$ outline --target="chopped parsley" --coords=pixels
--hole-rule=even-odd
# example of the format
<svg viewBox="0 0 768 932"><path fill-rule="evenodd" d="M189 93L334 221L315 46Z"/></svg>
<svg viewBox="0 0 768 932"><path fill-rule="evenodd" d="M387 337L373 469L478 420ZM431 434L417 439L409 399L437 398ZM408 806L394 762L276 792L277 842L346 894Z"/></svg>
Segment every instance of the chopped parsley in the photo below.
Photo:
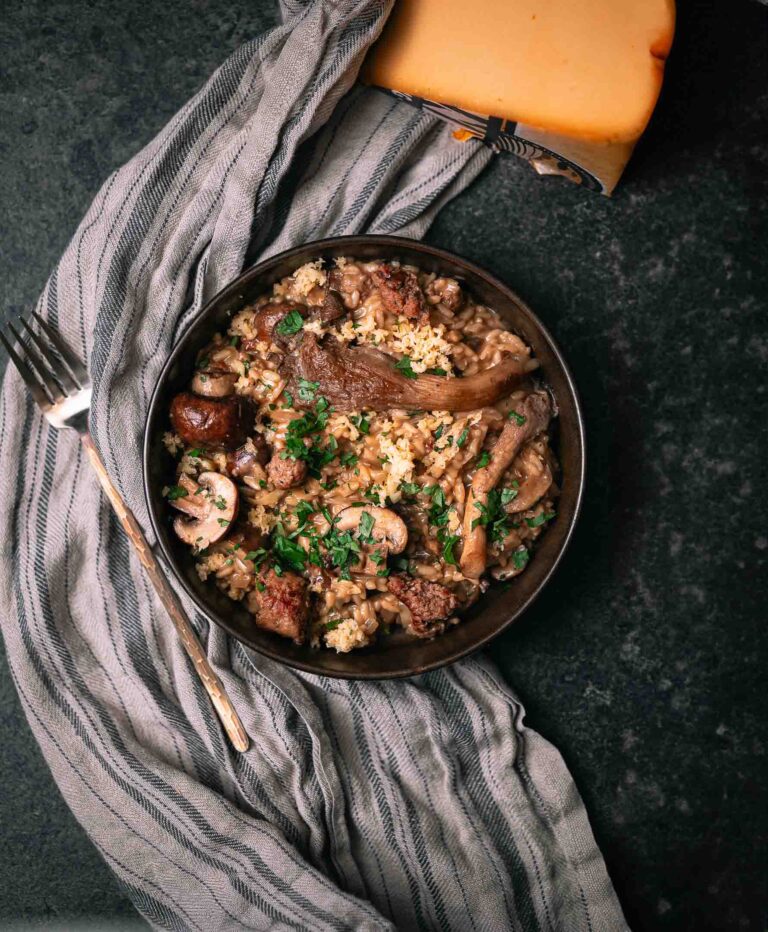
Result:
<svg viewBox="0 0 768 932"><path fill-rule="evenodd" d="M217 522L221 527L225 527L229 526L230 522L229 520L221 518L217 518Z"/></svg>
<svg viewBox="0 0 768 932"><path fill-rule="evenodd" d="M526 421L526 417L520 414L517 411L513 410L508 413L508 418L514 421L518 426L522 426Z"/></svg>
<svg viewBox="0 0 768 932"><path fill-rule="evenodd" d="M530 554L528 550L524 548L514 551L512 557L512 561L515 568L519 570L523 569L527 564L530 558Z"/></svg>
<svg viewBox="0 0 768 932"><path fill-rule="evenodd" d="M283 459L305 460L309 474L315 478L320 478L322 468L335 458L339 442L331 435L326 446L322 446L315 435L321 431L327 423L329 415L327 399L321 397L317 401L314 411L309 411L300 417L289 421L286 433L286 449L280 454ZM308 444L304 438L310 439Z"/></svg>
<svg viewBox="0 0 768 932"><path fill-rule="evenodd" d="M214 501L214 506L220 510L225 510L227 507L227 503L223 496L218 496Z"/></svg>
<svg viewBox="0 0 768 932"><path fill-rule="evenodd" d="M294 400L292 394L288 391L284 389L283 395L285 399L285 403L282 406L282 408L289 408L293 407Z"/></svg>
<svg viewBox="0 0 768 932"><path fill-rule="evenodd" d="M352 424L353 423L362 435L366 435L370 432L370 422L364 414L362 414L351 417Z"/></svg>
<svg viewBox="0 0 768 932"><path fill-rule="evenodd" d="M319 390L319 382L313 382L306 379L300 378L298 385L298 393L300 401L309 402L314 401L318 388Z"/></svg>
<svg viewBox="0 0 768 932"><path fill-rule="evenodd" d="M326 622L323 629L327 632L334 630L342 624L342 618L337 618Z"/></svg>
<svg viewBox="0 0 768 932"><path fill-rule="evenodd" d="M427 374L438 376L447 376L447 371L440 367L434 367L426 370Z"/></svg>
<svg viewBox="0 0 768 932"><path fill-rule="evenodd" d="M490 463L491 457L489 451L483 451L478 460L476 465L478 469L484 468Z"/></svg>
<svg viewBox="0 0 768 932"><path fill-rule="evenodd" d="M445 424L440 424L434 433L435 440L439 440L442 436L444 430Z"/></svg>
<svg viewBox="0 0 768 932"><path fill-rule="evenodd" d="M359 459L358 455L350 451L343 453L340 457L340 462L342 466L347 467L351 467L356 465Z"/></svg>
<svg viewBox="0 0 768 932"><path fill-rule="evenodd" d="M290 535L285 533L283 526L279 523L273 533L272 553L280 567L300 571L304 569L307 554L303 547Z"/></svg>
<svg viewBox="0 0 768 932"><path fill-rule="evenodd" d="M200 458L204 451L198 448L193 449L188 451L187 456L191 458Z"/></svg>
<svg viewBox="0 0 768 932"><path fill-rule="evenodd" d="M518 494L518 490L515 488L502 488L500 496L501 505L505 506L516 498Z"/></svg>
<svg viewBox="0 0 768 932"><path fill-rule="evenodd" d="M442 557L445 562L450 565L457 565L457 561L454 552L454 548L461 538L457 535L445 535L443 542L443 552Z"/></svg>
<svg viewBox="0 0 768 932"><path fill-rule="evenodd" d="M555 513L542 513L532 518L526 518L525 521L529 528L536 528L555 517Z"/></svg>
<svg viewBox="0 0 768 932"><path fill-rule="evenodd" d="M294 309L284 316L277 325L275 329L278 334L287 336L295 334L302 329L304 322L303 318L299 311Z"/></svg>
<svg viewBox="0 0 768 932"><path fill-rule="evenodd" d="M395 365L395 367L401 374L410 379L417 379L418 377L417 373L413 371L411 358L408 356L402 356Z"/></svg>
<svg viewBox="0 0 768 932"><path fill-rule="evenodd" d="M240 339L240 337L236 335L230 339L230 346L237 347L238 347Z"/></svg>
<svg viewBox="0 0 768 932"><path fill-rule="evenodd" d="M167 487L166 496L171 501L188 496L188 491L184 488L178 485L174 485Z"/></svg>
<svg viewBox="0 0 768 932"><path fill-rule="evenodd" d="M260 549L248 551L245 555L245 559L253 561L256 567L257 567L263 562L267 555L267 551L263 548L258 548Z"/></svg>
<svg viewBox="0 0 768 932"><path fill-rule="evenodd" d="M502 541L507 535L510 528L508 517L502 506L501 493L497 488L489 491L486 506L476 501L474 504L480 515L472 520L471 525L472 530L478 526L485 527L491 542Z"/></svg>
<svg viewBox="0 0 768 932"><path fill-rule="evenodd" d="M462 430L456 441L457 448L462 448L466 442L469 434L469 428L467 427Z"/></svg>
<svg viewBox="0 0 768 932"><path fill-rule="evenodd" d="M421 491L421 487L418 483L412 482L407 482L402 480L399 487L403 494L407 496L415 496Z"/></svg>
<svg viewBox="0 0 768 932"><path fill-rule="evenodd" d="M372 530L375 523L375 518L368 512L361 513L358 528L358 539L363 543L371 543L373 540Z"/></svg>

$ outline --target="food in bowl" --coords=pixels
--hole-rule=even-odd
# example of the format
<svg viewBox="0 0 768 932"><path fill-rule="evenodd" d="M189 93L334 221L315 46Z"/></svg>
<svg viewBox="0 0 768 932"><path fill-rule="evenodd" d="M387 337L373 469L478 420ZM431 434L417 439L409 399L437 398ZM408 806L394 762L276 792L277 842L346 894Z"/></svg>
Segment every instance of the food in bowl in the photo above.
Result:
<svg viewBox="0 0 768 932"><path fill-rule="evenodd" d="M331 263L307 262L231 318L230 326L199 351L189 388L172 398L165 442L177 465L163 492L175 510L174 531L191 549L198 573L248 608L255 626L296 641L347 653L400 629L415 638L434 638L456 623L494 579L504 581L524 572L537 540L555 514L558 465L548 437L556 403L540 379L529 347L492 308L476 302L459 281L395 262L339 258Z"/></svg>

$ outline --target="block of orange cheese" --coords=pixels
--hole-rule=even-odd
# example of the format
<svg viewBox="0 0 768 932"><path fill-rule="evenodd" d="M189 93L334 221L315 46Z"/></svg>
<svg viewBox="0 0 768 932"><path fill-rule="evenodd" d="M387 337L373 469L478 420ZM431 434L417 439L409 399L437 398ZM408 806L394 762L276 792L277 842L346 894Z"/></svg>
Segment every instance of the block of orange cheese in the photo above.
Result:
<svg viewBox="0 0 768 932"><path fill-rule="evenodd" d="M672 43L675 15L674 0L422 0L398 0L382 36L368 58L362 75L368 82L402 94L466 128L470 133L526 156L544 172L558 168L592 177L596 187L610 191L652 114L662 84L664 64Z"/></svg>

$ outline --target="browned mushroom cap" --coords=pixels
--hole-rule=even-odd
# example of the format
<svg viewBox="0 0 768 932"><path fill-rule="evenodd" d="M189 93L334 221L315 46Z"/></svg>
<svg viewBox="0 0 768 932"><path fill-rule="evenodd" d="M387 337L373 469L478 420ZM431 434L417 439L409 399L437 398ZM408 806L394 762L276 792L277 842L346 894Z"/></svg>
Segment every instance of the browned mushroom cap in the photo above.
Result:
<svg viewBox="0 0 768 932"><path fill-rule="evenodd" d="M287 303L271 302L259 308L254 316L253 324L257 334L258 340L265 342L280 342L281 336L276 329L278 324L291 312L298 312L302 317L306 317L308 309L305 305Z"/></svg>
<svg viewBox="0 0 768 932"><path fill-rule="evenodd" d="M265 465L269 458L269 451L267 443L261 434L256 434L248 439L244 445L227 454L226 463L227 472L232 476L239 478L246 476L254 476L257 472L257 467Z"/></svg>
<svg viewBox="0 0 768 932"><path fill-rule="evenodd" d="M253 412L248 400L239 396L231 396L224 398L203 398L190 392L182 392L174 397L171 403L170 416L174 430L187 444L219 447L227 450L234 449L244 442L253 423Z"/></svg>
<svg viewBox="0 0 768 932"><path fill-rule="evenodd" d="M216 398L223 398L232 394L238 377L236 373L226 370L212 368L204 370L196 370L191 386L192 392L203 397Z"/></svg>
<svg viewBox="0 0 768 932"><path fill-rule="evenodd" d="M363 515L367 513L373 521L369 532L373 540L385 546L388 552L394 554L401 554L408 543L408 530L402 519L393 511L387 508L371 506L349 506L339 513L334 523L337 530L341 533L358 529Z"/></svg>
<svg viewBox="0 0 768 932"><path fill-rule="evenodd" d="M547 428L551 414L551 402L546 392L538 391L527 396L518 406L514 414L507 422L491 454L489 464L475 472L465 506L463 528L464 543L459 566L466 577L479 578L486 569L486 529L478 523L472 526L488 502L488 494L497 484L524 444Z"/></svg>
<svg viewBox="0 0 768 932"><path fill-rule="evenodd" d="M294 395L297 407L302 404L298 390L298 383L301 378L319 384L318 392L340 411L376 410L380 411L398 407L415 410L437 410L458 411L471 410L495 404L537 366L536 362L520 356L510 355L495 366L475 375L464 378L451 378L429 375L408 378L395 368L395 359L379 351L366 346L348 346L327 335L319 342L315 334L304 332L297 351L285 357L281 371Z"/></svg>
<svg viewBox="0 0 768 932"><path fill-rule="evenodd" d="M173 525L175 533L184 543L203 549L223 537L236 517L238 506L238 491L233 482L222 474L214 472L206 472L200 474L196 483L186 475L179 478L179 485L187 491L187 495L171 500L171 505L189 517L176 517Z"/></svg>

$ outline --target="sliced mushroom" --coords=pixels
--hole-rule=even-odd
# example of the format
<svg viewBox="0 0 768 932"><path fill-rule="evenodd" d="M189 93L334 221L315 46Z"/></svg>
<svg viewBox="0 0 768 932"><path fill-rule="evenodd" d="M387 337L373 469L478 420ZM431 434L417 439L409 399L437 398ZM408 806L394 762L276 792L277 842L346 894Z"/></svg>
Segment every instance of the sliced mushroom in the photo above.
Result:
<svg viewBox="0 0 768 932"><path fill-rule="evenodd" d="M370 532L372 539L386 547L387 553L398 554L404 551L408 541L408 532L405 523L395 512L387 508L372 506L350 506L340 511L335 522L336 529L340 532L355 530L359 527L363 514L367 514L374 520Z"/></svg>
<svg viewBox="0 0 768 932"><path fill-rule="evenodd" d="M303 332L297 351L285 357L281 372L294 396L296 406L304 406L298 393L299 382L303 379L319 383L318 392L340 411L376 410L381 411L397 407L413 410L466 411L493 405L524 379L539 364L525 357L510 355L494 366L475 375L459 379L424 374L411 379L396 369L396 362L391 356L366 346L350 346L340 342L328 334L319 341L314 333Z"/></svg>
<svg viewBox="0 0 768 932"><path fill-rule="evenodd" d="M547 428L551 414L551 402L547 392L537 391L527 396L517 407L516 416L508 420L491 453L488 465L478 470L474 475L465 507L463 530L464 543L459 566L466 577L479 578L486 569L487 542L485 528L478 523L472 526L488 502L488 494L492 491L511 464L524 444Z"/></svg>
<svg viewBox="0 0 768 932"><path fill-rule="evenodd" d="M238 492L234 482L217 472L203 472L198 478L197 483L185 476L179 477L179 484L187 490L187 495L171 501L172 506L189 517L178 516L174 521L174 531L182 541L199 549L203 549L225 536L238 511Z"/></svg>
<svg viewBox="0 0 768 932"><path fill-rule="evenodd" d="M205 370L197 370L194 375L191 386L192 392L203 397L214 398L223 398L232 394L238 377L236 373L227 370L210 368Z"/></svg>

